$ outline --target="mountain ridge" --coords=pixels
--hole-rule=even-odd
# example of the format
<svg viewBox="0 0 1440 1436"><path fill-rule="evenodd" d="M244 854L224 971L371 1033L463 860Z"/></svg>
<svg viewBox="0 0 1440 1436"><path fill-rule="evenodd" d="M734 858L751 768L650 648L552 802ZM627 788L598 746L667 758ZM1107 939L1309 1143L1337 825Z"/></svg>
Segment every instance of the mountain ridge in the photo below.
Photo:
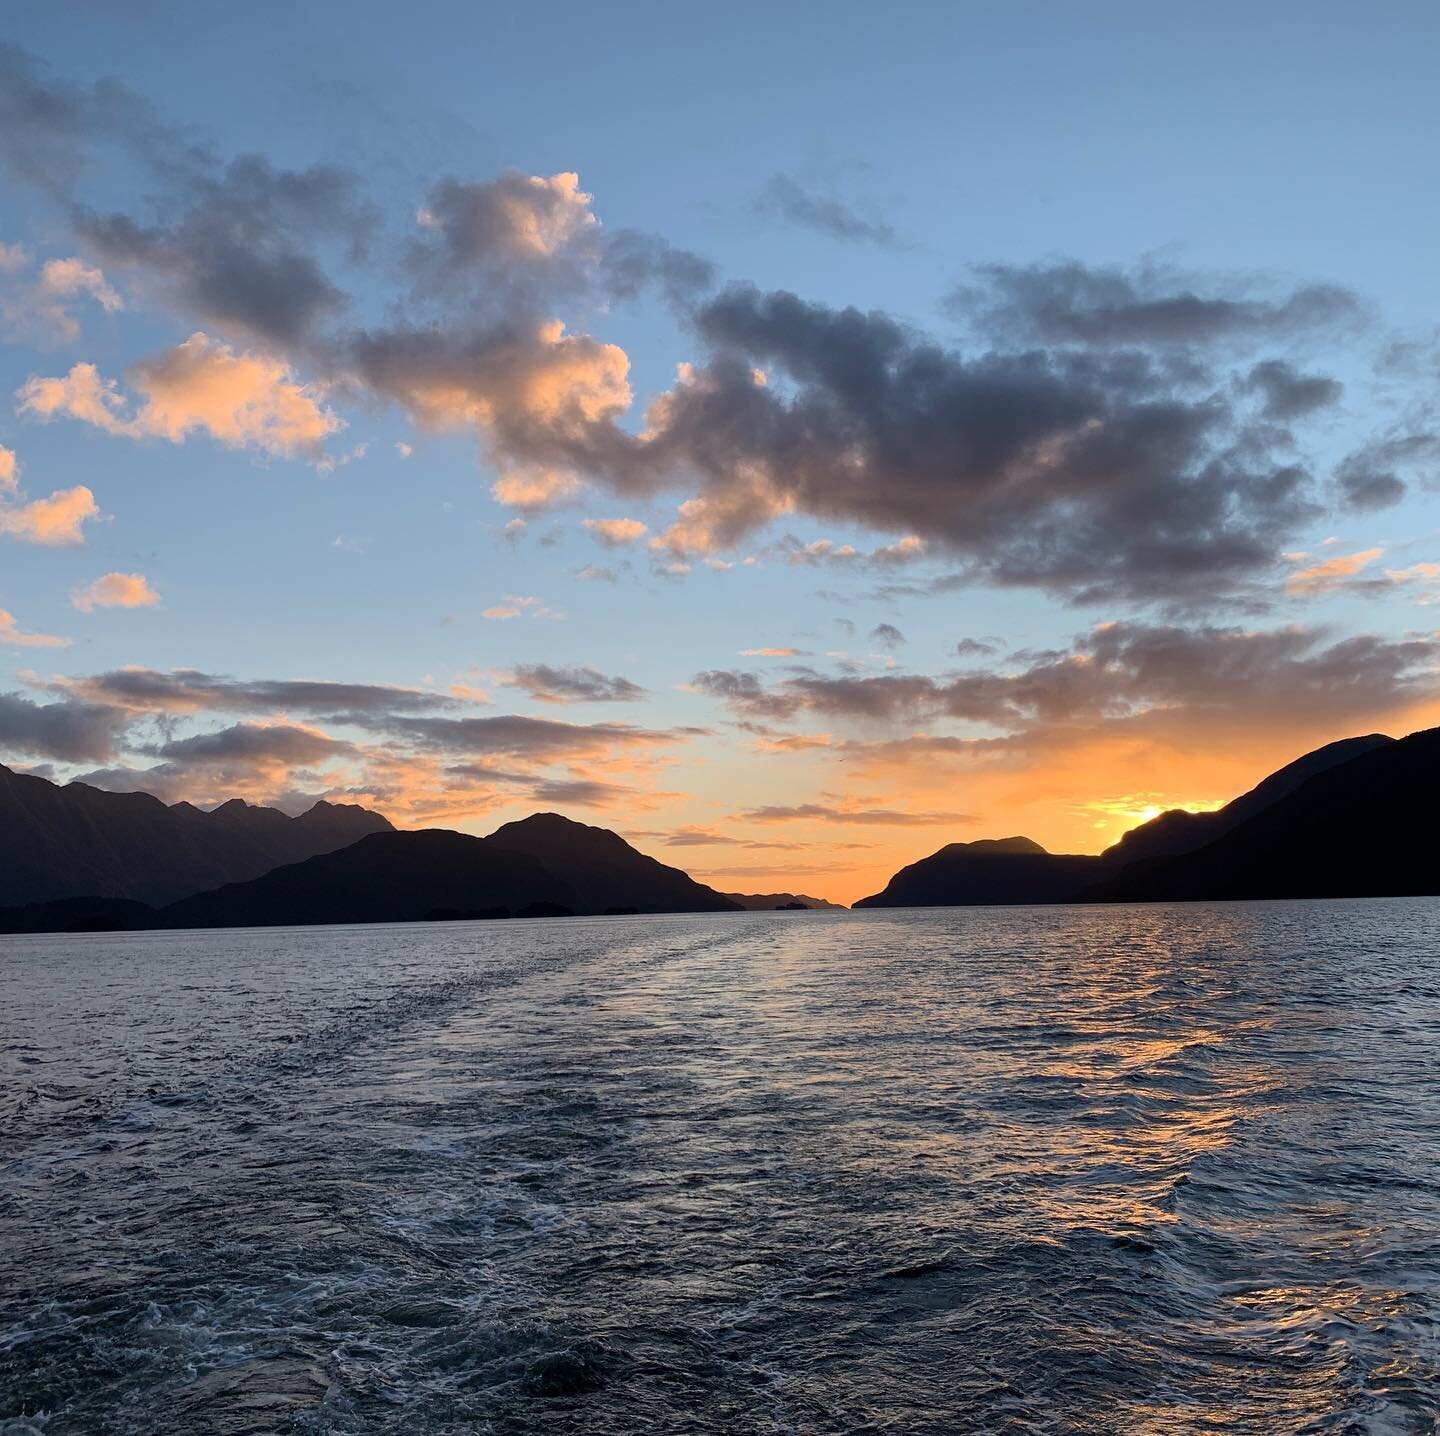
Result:
<svg viewBox="0 0 1440 1436"><path fill-rule="evenodd" d="M80 782L62 785L0 765L0 905L30 904L72 898L126 899L157 906L234 881L243 881L282 865L346 846L370 832L394 830L388 819L362 807L319 802L297 818L235 798L208 812L190 804L168 805L146 792L114 793Z"/></svg>
<svg viewBox="0 0 1440 1436"><path fill-rule="evenodd" d="M1298 792L1318 778L1394 746L1398 740L1374 733L1330 742L1286 764L1217 810L1199 813L1174 808L1133 829L1099 855L1051 854L1028 838L985 839L949 844L896 872L881 892L855 902L857 908L1045 903L1113 899L1091 895L1106 893L1135 865L1178 860L1201 851Z"/></svg>

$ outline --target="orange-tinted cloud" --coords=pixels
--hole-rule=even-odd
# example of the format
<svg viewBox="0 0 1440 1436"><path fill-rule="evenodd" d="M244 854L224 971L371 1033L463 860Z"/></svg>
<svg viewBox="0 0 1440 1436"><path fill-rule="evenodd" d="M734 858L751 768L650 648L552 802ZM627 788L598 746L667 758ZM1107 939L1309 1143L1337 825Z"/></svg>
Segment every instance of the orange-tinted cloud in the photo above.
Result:
<svg viewBox="0 0 1440 1436"><path fill-rule="evenodd" d="M5 610L0 610L0 646L11 646L41 648L61 648L70 646L72 641L68 638L24 631L20 629L13 615Z"/></svg>
<svg viewBox="0 0 1440 1436"><path fill-rule="evenodd" d="M71 598L72 606L83 612L90 612L97 608L130 608L159 605L160 597L143 575L132 573L110 572L83 586L72 591Z"/></svg>
<svg viewBox="0 0 1440 1436"><path fill-rule="evenodd" d="M100 512L90 488L77 486L70 489L57 491L47 498L11 506L0 506L0 533L25 542L48 546L76 546L84 543L83 524L99 517Z"/></svg>
<svg viewBox="0 0 1440 1436"><path fill-rule="evenodd" d="M646 524L638 520L627 518L596 519L588 518L583 521L583 526L598 542L607 547L622 547L636 542L648 531Z"/></svg>
<svg viewBox="0 0 1440 1436"><path fill-rule="evenodd" d="M1346 555L1340 555L1298 568L1286 578L1286 592L1293 596L1315 597L1335 590L1383 555L1384 549L1376 547Z"/></svg>
<svg viewBox="0 0 1440 1436"><path fill-rule="evenodd" d="M577 495L584 486L574 473L558 469L523 466L507 470L491 485L491 495L499 503L524 510L541 510L555 506Z"/></svg>
<svg viewBox="0 0 1440 1436"><path fill-rule="evenodd" d="M343 427L343 421L325 406L318 391L300 382L287 364L263 355L238 353L229 346L198 331L181 345L134 366L128 377L143 399L135 412L114 381L104 379L93 364L78 363L63 377L32 377L19 391L21 411L44 420L66 415L116 435L134 438L158 437L180 444L192 433L202 432L232 448L253 448L278 457L320 458L326 438Z"/></svg>
<svg viewBox="0 0 1440 1436"><path fill-rule="evenodd" d="M46 260L32 280L17 279L0 297L0 317L8 328L43 342L74 341L80 334L80 325L71 309L75 300L87 296L108 314L124 309L124 302L100 269L76 257ZM3 247L4 253L0 273L17 276L29 265L29 256L18 246Z"/></svg>

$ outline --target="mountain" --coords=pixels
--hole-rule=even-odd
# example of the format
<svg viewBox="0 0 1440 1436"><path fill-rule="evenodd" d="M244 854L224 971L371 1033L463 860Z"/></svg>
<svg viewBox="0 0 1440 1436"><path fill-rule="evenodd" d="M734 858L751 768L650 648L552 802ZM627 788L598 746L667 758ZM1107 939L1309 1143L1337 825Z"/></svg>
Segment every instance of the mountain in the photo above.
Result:
<svg viewBox="0 0 1440 1436"><path fill-rule="evenodd" d="M1104 875L1106 868L1101 857L1054 855L1026 837L954 842L896 873L881 893L856 901L855 908L1047 903L1062 901Z"/></svg>
<svg viewBox="0 0 1440 1436"><path fill-rule="evenodd" d="M1203 847L1300 787L1308 779L1378 748L1393 744L1395 740L1385 735L1373 734L1336 741L1309 753L1273 773L1255 787L1214 812L1195 813L1177 809L1162 814L1126 834L1102 855L1113 867L1151 857L1179 855Z"/></svg>
<svg viewBox="0 0 1440 1436"><path fill-rule="evenodd" d="M843 905L804 895L803 894L783 893L753 894L727 893L721 894L742 909L753 911L771 911L786 908L802 907L814 910L845 910Z"/></svg>
<svg viewBox="0 0 1440 1436"><path fill-rule="evenodd" d="M442 829L374 833L341 850L278 868L248 882L232 884L176 902L158 914L158 925L177 927L239 927L420 921L438 917L508 916L532 910L543 914L576 912L581 904L571 886L534 858L479 838Z"/></svg>
<svg viewBox="0 0 1440 1436"><path fill-rule="evenodd" d="M1206 846L1181 856L1151 858L1131 865L1081 895L1088 900L1132 901L1440 895L1440 835L1434 816L1440 797L1440 729L1430 729L1400 740L1374 744L1348 761L1316 772Z"/></svg>
<svg viewBox="0 0 1440 1436"><path fill-rule="evenodd" d="M739 910L740 905L675 868L669 867L637 851L612 831L572 821L554 813L540 813L502 826L486 839L496 847L528 855L563 877L576 894L580 913L605 913L608 909L641 912L706 912Z"/></svg>
<svg viewBox="0 0 1440 1436"><path fill-rule="evenodd" d="M68 898L25 905L0 908L0 934L73 933L127 931L154 928L161 925L156 910L148 905L125 899L99 898Z"/></svg>
<svg viewBox="0 0 1440 1436"><path fill-rule="evenodd" d="M233 800L209 813L186 803L170 806L144 793L112 793L77 782L62 786L0 766L0 905L29 904L73 897L119 898L158 905L229 882L251 879L275 867L347 846L369 833L392 830L386 818L360 807L320 802L299 817Z"/></svg>
<svg viewBox="0 0 1440 1436"><path fill-rule="evenodd" d="M1331 771L1349 768L1363 757L1395 747L1395 739L1373 734L1337 741L1305 755L1268 776L1261 783L1214 812L1197 813L1173 809L1133 829L1098 857L1051 854L1026 837L951 844L896 873L883 892L856 902L855 907L931 906L1042 903L1089 900L1093 893L1119 893L1131 867L1201 851Z"/></svg>

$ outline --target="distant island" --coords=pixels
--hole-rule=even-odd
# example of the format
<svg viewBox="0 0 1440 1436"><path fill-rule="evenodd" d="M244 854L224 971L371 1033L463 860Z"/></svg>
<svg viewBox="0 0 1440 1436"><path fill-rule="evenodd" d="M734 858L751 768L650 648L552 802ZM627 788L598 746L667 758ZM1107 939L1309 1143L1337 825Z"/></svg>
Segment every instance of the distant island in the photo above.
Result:
<svg viewBox="0 0 1440 1436"><path fill-rule="evenodd" d="M400 831L379 814L354 805L317 804L298 817L233 799L208 812L137 793L115 794L78 783L63 785L0 768L0 933L75 932L679 913L836 910L834 903L797 893L724 894L638 851L614 832L543 812L479 837L441 829ZM1023 835L952 843L897 872L882 891L854 904L858 908L1440 894L1440 848L1430 816L1440 798L1440 728L1397 740L1377 734L1341 740L1304 755L1215 812L1169 811L1134 829L1100 855L1052 854Z"/></svg>
<svg viewBox="0 0 1440 1436"><path fill-rule="evenodd" d="M801 894L783 892L779 893L759 894L724 893L725 897L740 907L752 911L803 910L845 910L844 905Z"/></svg>

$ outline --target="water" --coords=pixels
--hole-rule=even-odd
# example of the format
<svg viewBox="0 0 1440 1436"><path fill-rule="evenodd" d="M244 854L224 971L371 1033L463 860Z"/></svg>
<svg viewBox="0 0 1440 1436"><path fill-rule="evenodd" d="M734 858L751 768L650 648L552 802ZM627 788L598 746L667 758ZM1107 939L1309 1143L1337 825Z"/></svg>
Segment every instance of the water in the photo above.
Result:
<svg viewBox="0 0 1440 1436"><path fill-rule="evenodd" d="M0 946L0 1432L988 1433L1433 1432L1440 1417L1440 902L1422 901L728 916L7 939Z"/></svg>

